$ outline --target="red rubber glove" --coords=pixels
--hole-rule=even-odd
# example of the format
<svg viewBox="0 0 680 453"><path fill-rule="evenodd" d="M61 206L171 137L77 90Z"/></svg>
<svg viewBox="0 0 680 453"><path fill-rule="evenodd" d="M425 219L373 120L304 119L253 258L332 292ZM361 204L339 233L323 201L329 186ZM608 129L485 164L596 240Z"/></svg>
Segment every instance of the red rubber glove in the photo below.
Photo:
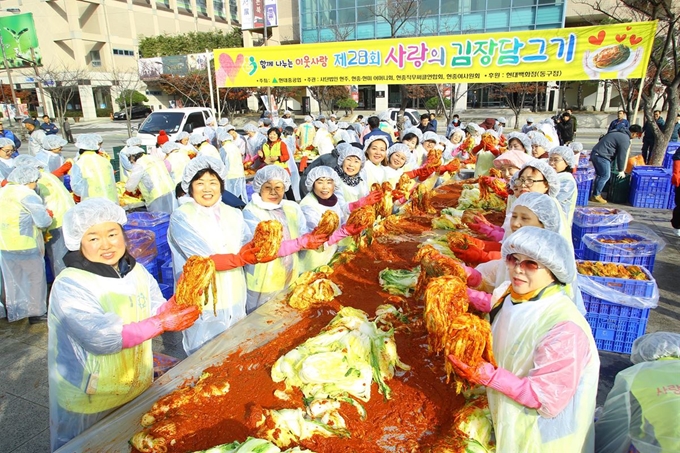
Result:
<svg viewBox="0 0 680 453"><path fill-rule="evenodd" d="M484 250L473 245L469 245L467 249L450 248L456 257L469 264L477 264L489 261L492 259L488 252L485 252Z"/></svg>
<svg viewBox="0 0 680 453"><path fill-rule="evenodd" d="M51 218L54 218L54 215L53 211L49 210L51 209L46 209L46 210L48 214Z"/></svg>
<svg viewBox="0 0 680 453"><path fill-rule="evenodd" d="M52 174L58 177L61 177L69 173L69 172L73 165L73 163L71 160L67 160L64 164L52 172Z"/></svg>
<svg viewBox="0 0 680 453"><path fill-rule="evenodd" d="M194 306L182 307L179 311L173 310L164 311L156 316L159 320L164 331L180 331L192 326L198 318L200 314L198 306Z"/></svg>
<svg viewBox="0 0 680 453"><path fill-rule="evenodd" d="M309 250L315 250L322 246L328 239L327 235L322 235L309 233L304 235L300 238L302 241L302 249Z"/></svg>
<svg viewBox="0 0 680 453"><path fill-rule="evenodd" d="M437 170L437 167L423 167L416 169L403 173L411 179L419 178L421 181L426 179L433 173Z"/></svg>
<svg viewBox="0 0 680 453"><path fill-rule="evenodd" d="M500 242L494 241L482 241L484 244L484 250L487 252L500 252L502 244Z"/></svg>
<svg viewBox="0 0 680 453"><path fill-rule="evenodd" d="M460 167L460 161L457 159L452 160L452 161L445 165L440 166L438 170L438 174L442 174L446 172L455 173L459 171Z"/></svg>
<svg viewBox="0 0 680 453"><path fill-rule="evenodd" d="M365 206L369 205L373 205L377 203L381 200L382 196L382 192L377 190L371 192L366 196L362 198L355 202L350 203L349 206L350 212Z"/></svg>
<svg viewBox="0 0 680 453"><path fill-rule="evenodd" d="M255 255L259 250L251 241L242 247L237 254L219 254L211 255L210 257L215 264L215 269L218 271L226 271L245 266L249 264L253 265L258 263L257 259Z"/></svg>
<svg viewBox="0 0 680 453"><path fill-rule="evenodd" d="M0 187L5 187L8 183L9 182L5 179L3 179L0 183Z"/></svg>
<svg viewBox="0 0 680 453"><path fill-rule="evenodd" d="M453 365L457 375L462 377L472 383L479 384L492 388L502 393L520 404L532 409L539 409L541 406L537 396L531 387L531 382L526 378L522 378L518 377L504 368L494 366L488 362L482 361L476 368L472 368L467 365L450 354L448 358Z"/></svg>

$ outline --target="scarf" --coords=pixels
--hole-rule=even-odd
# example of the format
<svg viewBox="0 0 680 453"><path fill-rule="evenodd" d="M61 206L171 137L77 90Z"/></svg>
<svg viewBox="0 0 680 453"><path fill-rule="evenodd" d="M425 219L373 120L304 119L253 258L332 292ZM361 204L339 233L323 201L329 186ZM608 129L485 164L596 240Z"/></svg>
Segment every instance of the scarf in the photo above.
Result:
<svg viewBox="0 0 680 453"><path fill-rule="evenodd" d="M354 187L361 183L362 179L358 174L354 176L350 176L345 173L340 166L336 166L334 169L339 176L343 182L349 186Z"/></svg>
<svg viewBox="0 0 680 453"><path fill-rule="evenodd" d="M332 207L336 205L338 200L337 196L334 194L330 197L327 199L322 199L314 194L316 198L320 205L327 207Z"/></svg>

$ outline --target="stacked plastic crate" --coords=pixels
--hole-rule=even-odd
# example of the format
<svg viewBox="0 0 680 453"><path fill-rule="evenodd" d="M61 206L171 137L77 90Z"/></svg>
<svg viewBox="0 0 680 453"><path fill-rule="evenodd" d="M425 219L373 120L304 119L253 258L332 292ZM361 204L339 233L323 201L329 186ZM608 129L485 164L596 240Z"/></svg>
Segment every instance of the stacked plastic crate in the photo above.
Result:
<svg viewBox="0 0 680 453"><path fill-rule="evenodd" d="M653 273L655 258L659 248L658 240L626 231L607 231L603 233L594 233L584 235L582 239L585 260L631 264L643 266Z"/></svg>
<svg viewBox="0 0 680 453"><path fill-rule="evenodd" d="M124 228L125 230L138 229L148 231L153 233L155 237L155 246L157 251L157 255L155 261L155 272L151 274L158 280L160 280L159 268L170 258L170 249L167 240L167 232L169 224L170 215L166 213L154 212L133 212L128 214L128 221Z"/></svg>
<svg viewBox="0 0 680 453"><path fill-rule="evenodd" d="M583 238L586 234L597 233L607 231L624 231L633 217L628 212L619 209L590 207L577 207L574 213L574 217L572 227L572 238L576 259L584 259L585 255L585 248L583 244Z"/></svg>
<svg viewBox="0 0 680 453"><path fill-rule="evenodd" d="M136 228L132 228L125 225L124 229L128 244L129 253L136 259L137 263L143 265L152 276L157 279L158 275L156 236L152 230Z"/></svg>
<svg viewBox="0 0 680 453"><path fill-rule="evenodd" d="M582 167L579 167L574 174L574 178L577 184L577 199L576 206L587 206L591 194L593 181L595 178L595 169L591 166L586 166Z"/></svg>
<svg viewBox="0 0 680 453"><path fill-rule="evenodd" d="M632 206L646 208L667 209L669 194L671 190L671 173L662 167L646 166L638 166L633 169L631 177L631 186L629 196L629 201Z"/></svg>
<svg viewBox="0 0 680 453"><path fill-rule="evenodd" d="M641 268L647 280L636 280L611 277L589 276L579 275L579 282L587 312L586 317L591 328L598 349L613 352L630 354L634 340L645 333L650 308L658 298L658 289L655 281L647 269ZM586 260L578 263L588 263ZM616 303L612 300L625 303Z"/></svg>
<svg viewBox="0 0 680 453"><path fill-rule="evenodd" d="M676 152L680 147L680 142L669 142L664 159L663 163L663 167L668 170L672 174L673 161L673 157ZM668 196L667 203L665 208L671 210L675 208L675 187L671 186Z"/></svg>

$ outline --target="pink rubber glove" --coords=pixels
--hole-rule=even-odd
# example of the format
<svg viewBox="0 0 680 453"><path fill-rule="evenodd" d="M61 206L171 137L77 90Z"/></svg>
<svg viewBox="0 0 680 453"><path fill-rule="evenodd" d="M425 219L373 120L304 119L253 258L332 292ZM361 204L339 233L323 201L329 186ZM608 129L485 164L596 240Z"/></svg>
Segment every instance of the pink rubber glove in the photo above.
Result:
<svg viewBox="0 0 680 453"><path fill-rule="evenodd" d="M163 333L163 328L160 320L157 316L153 316L144 320L123 325L122 336L122 345L123 349L130 348L138 345Z"/></svg>
<svg viewBox="0 0 680 453"><path fill-rule="evenodd" d="M371 192L366 196L362 198L355 202L349 203L349 208L350 212L365 206L368 205L373 205L377 203L382 197L382 193L378 190Z"/></svg>
<svg viewBox="0 0 680 453"><path fill-rule="evenodd" d="M491 294L469 288L467 288L467 293L470 305L471 305L478 311L485 313L491 312L491 300L492 296Z"/></svg>
<svg viewBox="0 0 680 453"><path fill-rule="evenodd" d="M480 384L496 390L522 405L532 409L539 409L541 406L537 396L531 387L531 382L526 378L521 378L501 367L495 367L491 364L487 362L482 362L476 369L472 369L467 365L453 356L449 355L449 360L453 365L458 375L473 383Z"/></svg>
<svg viewBox="0 0 680 453"><path fill-rule="evenodd" d="M480 272L473 268L466 266L464 266L467 276L467 285L471 287L476 287L480 285L482 281L482 276Z"/></svg>
<svg viewBox="0 0 680 453"><path fill-rule="evenodd" d="M502 240L505 233L505 231L500 227L486 223L472 223L468 225L469 228L482 234L486 236L490 239L498 242Z"/></svg>
<svg viewBox="0 0 680 453"><path fill-rule="evenodd" d="M331 235L327 241L328 246L329 245L333 245L340 241L346 237L351 236L344 225L343 227L339 228Z"/></svg>
<svg viewBox="0 0 680 453"><path fill-rule="evenodd" d="M314 250L320 247L326 241L326 237L322 235L315 235L311 233L308 233L296 239L287 240L282 242L277 255L279 257L283 257L298 252L303 249Z"/></svg>

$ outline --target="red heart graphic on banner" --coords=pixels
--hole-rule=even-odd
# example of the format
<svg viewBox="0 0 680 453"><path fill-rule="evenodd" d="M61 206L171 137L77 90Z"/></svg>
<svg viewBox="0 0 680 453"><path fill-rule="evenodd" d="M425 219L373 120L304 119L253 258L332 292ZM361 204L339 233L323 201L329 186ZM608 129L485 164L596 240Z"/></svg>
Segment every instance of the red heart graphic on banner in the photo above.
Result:
<svg viewBox="0 0 680 453"><path fill-rule="evenodd" d="M643 39L642 37L638 37L634 34L630 36L630 41L631 45L635 45L640 43Z"/></svg>
<svg viewBox="0 0 680 453"><path fill-rule="evenodd" d="M244 60L244 56L240 53L234 61L229 54L224 53L219 56L220 65L225 71L229 79L233 82L235 79L243 64Z"/></svg>
<svg viewBox="0 0 680 453"><path fill-rule="evenodd" d="M620 43L624 41L626 39L627 35L625 34L621 35L617 34L615 40Z"/></svg>
<svg viewBox="0 0 680 453"><path fill-rule="evenodd" d="M626 29L628 31L632 30L632 27L631 26L627 26Z"/></svg>
<svg viewBox="0 0 680 453"><path fill-rule="evenodd" d="M602 30L596 35L598 36L590 36L588 39L591 44L595 45L599 45L603 42L606 35L606 31Z"/></svg>

